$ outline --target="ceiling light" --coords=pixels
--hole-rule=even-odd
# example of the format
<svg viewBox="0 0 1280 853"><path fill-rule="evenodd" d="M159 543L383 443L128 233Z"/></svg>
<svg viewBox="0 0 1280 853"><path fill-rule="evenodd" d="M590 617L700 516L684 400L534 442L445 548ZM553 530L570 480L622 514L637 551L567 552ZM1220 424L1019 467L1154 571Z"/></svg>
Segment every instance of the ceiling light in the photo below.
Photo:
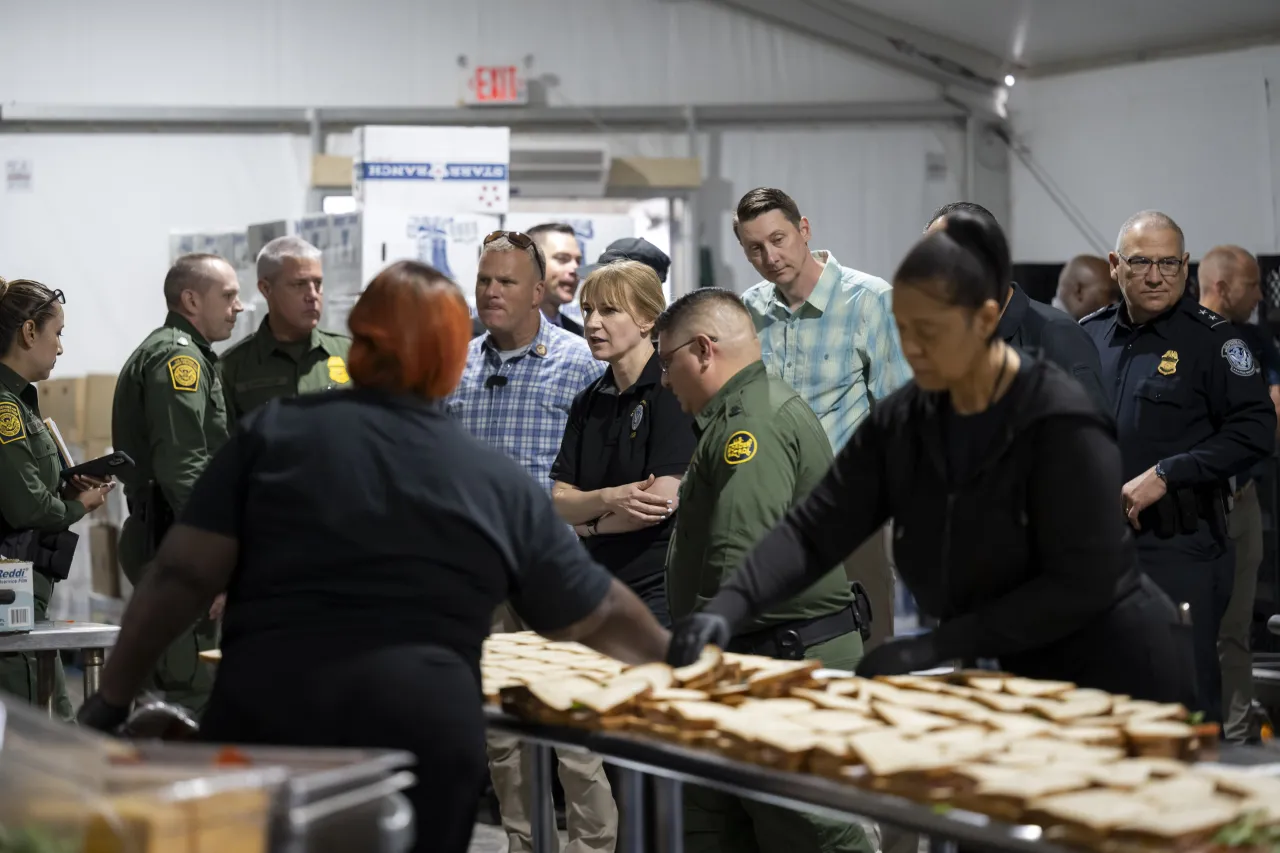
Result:
<svg viewBox="0 0 1280 853"><path fill-rule="evenodd" d="M1004 82L1007 87L1010 87L1014 86L1016 81L1014 76L1011 74L1006 74L1004 78Z"/></svg>

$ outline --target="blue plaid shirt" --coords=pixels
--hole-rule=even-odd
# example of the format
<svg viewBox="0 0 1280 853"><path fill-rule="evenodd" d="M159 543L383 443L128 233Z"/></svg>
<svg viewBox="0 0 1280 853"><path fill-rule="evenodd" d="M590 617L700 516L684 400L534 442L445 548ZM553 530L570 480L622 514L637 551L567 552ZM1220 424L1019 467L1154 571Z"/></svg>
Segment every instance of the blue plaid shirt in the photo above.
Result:
<svg viewBox="0 0 1280 853"><path fill-rule="evenodd" d="M742 299L751 314L761 341L763 360L769 375L783 379L801 395L818 417L835 453L847 443L876 400L881 400L912 379L891 310L892 288L886 281L840 265L828 251L812 253L824 268L809 298L792 313L771 282L761 282L744 292Z"/></svg>
<svg viewBox="0 0 1280 853"><path fill-rule="evenodd" d="M576 395L604 372L604 364L594 359L584 339L550 324L540 314L540 328L527 353L503 363L488 334L470 340L465 369L458 387L446 400L447 410L474 436L515 460L549 493L552 486L550 470L560 448L570 407ZM506 385L494 385L489 379L494 376L506 377Z"/></svg>

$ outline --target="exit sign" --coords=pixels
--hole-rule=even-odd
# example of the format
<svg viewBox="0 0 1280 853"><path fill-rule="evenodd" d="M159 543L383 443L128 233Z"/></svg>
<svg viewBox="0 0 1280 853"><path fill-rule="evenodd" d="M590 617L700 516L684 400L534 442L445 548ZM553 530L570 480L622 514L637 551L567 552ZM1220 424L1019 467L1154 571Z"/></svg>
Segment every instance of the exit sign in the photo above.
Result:
<svg viewBox="0 0 1280 853"><path fill-rule="evenodd" d="M528 103L528 95L526 79L519 65L478 65L463 71L462 88L463 104L474 106L507 105L523 105Z"/></svg>

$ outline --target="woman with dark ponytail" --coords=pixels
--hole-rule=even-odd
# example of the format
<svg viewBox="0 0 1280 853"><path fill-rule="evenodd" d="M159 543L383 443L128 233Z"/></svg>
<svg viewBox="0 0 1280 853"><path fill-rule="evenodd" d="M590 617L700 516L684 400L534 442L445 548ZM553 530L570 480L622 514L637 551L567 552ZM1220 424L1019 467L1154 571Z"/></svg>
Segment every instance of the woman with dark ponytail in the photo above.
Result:
<svg viewBox="0 0 1280 853"><path fill-rule="evenodd" d="M61 334L64 326L63 293L31 280L7 281L0 277L0 556L33 561L34 613L27 615L37 621L44 620L55 582L66 578L77 539L67 528L103 504L112 484L79 478L64 486L60 482L62 463L55 440L41 418L35 383L48 378L61 351ZM0 688L34 703L36 699L36 669L33 655L0 655ZM55 714L69 721L72 714L59 662L55 671ZM15 618L14 608L9 608L6 622Z"/></svg>
<svg viewBox="0 0 1280 853"><path fill-rule="evenodd" d="M997 658L1002 669L1027 677L1063 680L1158 701L1188 701L1194 694L1188 640L1172 603L1138 569L1121 502L1121 464L1111 424L1074 380L1059 367L1009 346L995 334L1012 276L1008 245L995 222L959 211L946 216L946 227L926 236L910 251L895 274L893 311L915 379L876 407L837 457L825 480L764 539L705 609L674 629L671 660L682 663L708 642L724 642L757 614L804 589L892 518L897 570L925 614L940 621L932 632L890 640L867 654L858 669L864 675L899 674L954 661Z"/></svg>

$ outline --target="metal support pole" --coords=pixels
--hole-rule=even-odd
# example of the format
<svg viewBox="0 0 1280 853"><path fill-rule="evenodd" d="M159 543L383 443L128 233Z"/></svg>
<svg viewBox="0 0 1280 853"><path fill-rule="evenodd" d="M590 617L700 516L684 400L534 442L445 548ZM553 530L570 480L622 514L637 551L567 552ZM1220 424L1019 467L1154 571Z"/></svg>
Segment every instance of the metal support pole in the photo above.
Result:
<svg viewBox="0 0 1280 853"><path fill-rule="evenodd" d="M536 742L528 744L531 755L531 839L533 853L554 853L559 848L552 792L553 752L550 746Z"/></svg>
<svg viewBox="0 0 1280 853"><path fill-rule="evenodd" d="M971 202L982 203L976 196L976 162L979 128L978 119L971 114L965 121L964 148L965 159L964 168L964 181L962 198Z"/></svg>
<svg viewBox="0 0 1280 853"><path fill-rule="evenodd" d="M37 651L35 655L36 665L36 705L44 710L51 718L54 714L54 701L56 665L58 652L54 651Z"/></svg>
<svg viewBox="0 0 1280 853"><path fill-rule="evenodd" d="M618 786L614 793L618 807L620 819L617 848L620 853L649 853L646 844L646 826L645 789L647 777L642 772L617 765L616 770Z"/></svg>
<svg viewBox="0 0 1280 853"><path fill-rule="evenodd" d="M655 805L657 828L654 848L657 853L683 853L684 848L683 809L683 783L678 780L659 777L655 779L656 801Z"/></svg>
<svg viewBox="0 0 1280 853"><path fill-rule="evenodd" d="M324 129L319 110L313 108L306 110L309 132L310 150L313 157L325 153L326 145ZM304 202L304 212L321 212L323 204L323 192L311 185L310 176Z"/></svg>
<svg viewBox="0 0 1280 853"><path fill-rule="evenodd" d="M83 661L83 671L84 695L86 699L98 692L100 685L101 672L105 659L105 653L102 648L82 649Z"/></svg>
<svg viewBox="0 0 1280 853"><path fill-rule="evenodd" d="M682 252L685 256L682 273L675 281L672 290L673 298L689 293L697 289L700 284L700 233L701 227L699 198L701 190L697 188L689 193L683 204L684 212L681 237ZM685 107L685 114L688 157L698 159L698 126L696 109L692 105Z"/></svg>

